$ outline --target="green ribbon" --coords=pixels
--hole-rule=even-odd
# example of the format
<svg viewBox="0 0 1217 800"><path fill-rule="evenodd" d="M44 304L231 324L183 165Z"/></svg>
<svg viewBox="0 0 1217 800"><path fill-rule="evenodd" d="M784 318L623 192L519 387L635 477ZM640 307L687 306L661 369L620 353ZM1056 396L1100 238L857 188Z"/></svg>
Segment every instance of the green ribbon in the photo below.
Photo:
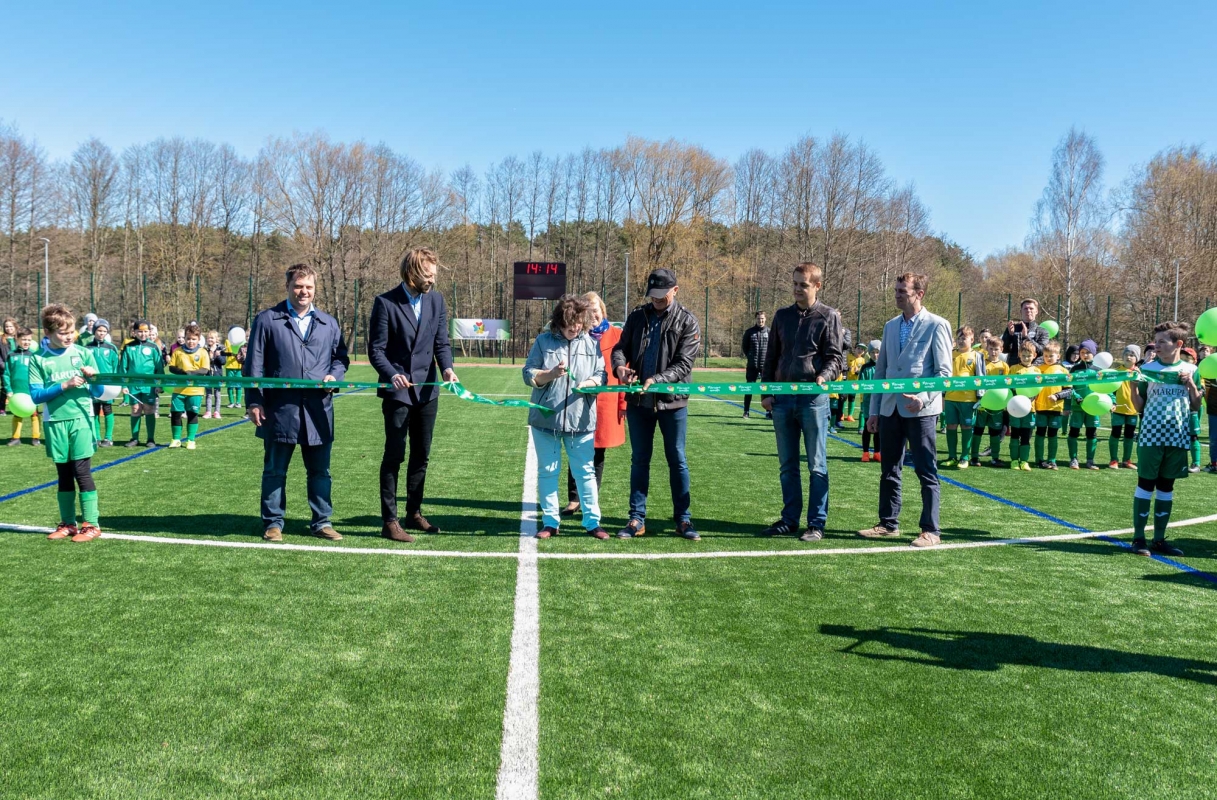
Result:
<svg viewBox="0 0 1217 800"><path fill-rule="evenodd" d="M831 381L823 385L813 382L670 383L653 383L646 393L685 395L735 395L758 394L762 395L877 394L955 391L973 391L991 389L1043 388L1058 386L1081 386L1093 384L1138 381L1165 383L1179 383L1175 373L1147 373L1113 370L1100 371L1089 371L1067 374L1053 374L1025 373L1012 376L938 377L875 380ZM642 384L636 384L577 388L573 391L588 394L611 393L643 393Z"/></svg>
<svg viewBox="0 0 1217 800"><path fill-rule="evenodd" d="M327 382L307 379L276 377L258 377L206 375L202 376L170 374L140 375L109 373L98 373L87 380L94 384L134 387L139 391L146 391L150 388L179 388L183 387L214 388L236 387L262 389L320 389L331 390L394 389L393 384L389 383L337 380ZM470 391L458 382L419 382L412 386L441 386L458 399L492 406L536 409L546 414L554 413L552 409L520 399L500 399L487 398Z"/></svg>

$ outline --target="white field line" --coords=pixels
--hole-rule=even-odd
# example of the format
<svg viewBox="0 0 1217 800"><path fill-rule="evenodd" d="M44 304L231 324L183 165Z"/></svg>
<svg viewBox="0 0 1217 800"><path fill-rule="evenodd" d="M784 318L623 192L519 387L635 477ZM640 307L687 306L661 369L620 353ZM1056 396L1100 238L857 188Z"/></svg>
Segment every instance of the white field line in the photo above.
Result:
<svg viewBox="0 0 1217 800"><path fill-rule="evenodd" d="M529 429L521 505L519 550L514 615L499 768L496 793L497 800L534 800L538 797L539 679L539 588L536 535L538 523L537 485L538 463L531 427Z"/></svg>
<svg viewBox="0 0 1217 800"><path fill-rule="evenodd" d="M1076 533L941 544L932 548L914 548L907 545L789 550L760 550L660 553L598 552L576 553L535 553L536 543L531 537L536 525L536 511L528 510L522 513L521 552L478 552L349 547L318 545L279 544L260 542L225 541L111 533L104 533L102 539L165 544L229 548L299 551L335 554L455 558L518 558L544 560L646 560L787 557L905 553L927 553L951 550L1075 540L1132 534L1133 528L1126 528L1087 533ZM1170 522L1167 527L1176 528L1217 522L1217 514ZM0 523L0 530L28 533L50 533L53 528ZM529 523L533 526L529 534L524 529ZM535 476L532 484L535 497ZM524 552L530 546L533 553Z"/></svg>

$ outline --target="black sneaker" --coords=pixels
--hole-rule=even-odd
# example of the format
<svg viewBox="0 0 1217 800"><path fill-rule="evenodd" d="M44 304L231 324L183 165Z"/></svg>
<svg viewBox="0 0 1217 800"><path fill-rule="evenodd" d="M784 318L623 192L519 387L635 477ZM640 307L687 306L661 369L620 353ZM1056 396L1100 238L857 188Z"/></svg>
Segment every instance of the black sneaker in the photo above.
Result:
<svg viewBox="0 0 1217 800"><path fill-rule="evenodd" d="M678 522L676 526L677 533L683 538L692 541L699 541L702 539L691 522Z"/></svg>
<svg viewBox="0 0 1217 800"><path fill-rule="evenodd" d="M1180 557L1184 555L1184 552L1170 544L1165 540L1155 540L1149 545L1149 550L1154 554L1173 557Z"/></svg>
<svg viewBox="0 0 1217 800"><path fill-rule="evenodd" d="M1213 462L1215 463L1210 463L1206 469L1207 472L1211 474L1217 474L1217 462Z"/></svg>
<svg viewBox="0 0 1217 800"><path fill-rule="evenodd" d="M1144 538L1137 538L1132 540L1131 545L1131 549L1134 554L1142 556L1150 556L1151 552Z"/></svg>
<svg viewBox="0 0 1217 800"><path fill-rule="evenodd" d="M823 539L823 531L818 529L808 528L800 537L800 541L807 543L817 542Z"/></svg>
<svg viewBox="0 0 1217 800"><path fill-rule="evenodd" d="M779 520L772 524L762 531L761 535L768 537L786 535L794 533L795 529L794 525L789 524L782 520Z"/></svg>
<svg viewBox="0 0 1217 800"><path fill-rule="evenodd" d="M627 539L632 538L644 536L646 530L644 523L636 519L631 519L623 528L618 531L617 538Z"/></svg>

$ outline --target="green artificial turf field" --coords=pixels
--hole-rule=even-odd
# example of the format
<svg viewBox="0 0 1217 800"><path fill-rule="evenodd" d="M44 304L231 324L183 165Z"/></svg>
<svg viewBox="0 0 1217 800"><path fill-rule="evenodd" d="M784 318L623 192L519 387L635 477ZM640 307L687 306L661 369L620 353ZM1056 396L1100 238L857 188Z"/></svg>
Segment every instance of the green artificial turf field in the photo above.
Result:
<svg viewBox="0 0 1217 800"><path fill-rule="evenodd" d="M666 468L657 449L646 538L598 543L567 522L560 538L539 543L539 796L543 797L1211 797L1217 766L1217 577L1217 522L1181 527L1170 536L1187 554L1176 565L1132 556L1111 541L1083 538L919 552L854 537L875 521L879 465L859 463L856 432L830 439L831 505L826 539L815 546L757 535L781 510L773 429L727 402L701 398L691 404L688 446L698 544L673 537ZM0 797L494 797L512 644L527 432L525 412L442 399L423 510L444 532L407 546L380 539L377 473L383 439L378 400L368 391L336 398L338 439L333 458L335 525L347 538L332 545L308 536L303 469L297 459L289 478L287 543L350 553L185 546L104 538L87 546L48 542L38 533L0 532ZM94 461L99 489L103 531L216 543L259 543L260 443L230 409L229 419L205 421L197 451L103 449ZM1134 472L1025 472L975 468L943 472L943 543L973 543L1119 529L1129 526ZM27 491L55 477L41 449L0 448L0 524L54 525L54 488ZM601 501L606 529L626 522L629 446L609 452ZM1199 474L1178 483L1174 519L1212 515L1217 476ZM470 366L458 370L466 386L488 395L526 395L518 370ZM670 559L688 552L809 552L809 556ZM661 560L549 559L545 556L609 553L654 555ZM909 471L904 522L914 529L920 502ZM472 557L396 557L421 548ZM167 413L157 439L168 441Z"/></svg>

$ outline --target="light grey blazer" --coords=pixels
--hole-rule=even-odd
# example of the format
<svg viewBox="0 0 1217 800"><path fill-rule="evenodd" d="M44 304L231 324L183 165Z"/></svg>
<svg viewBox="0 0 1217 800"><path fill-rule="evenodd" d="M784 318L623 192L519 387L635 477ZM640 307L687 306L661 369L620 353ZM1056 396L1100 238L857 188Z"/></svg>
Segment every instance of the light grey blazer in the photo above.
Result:
<svg viewBox="0 0 1217 800"><path fill-rule="evenodd" d="M900 347L901 315L885 323L880 351L876 361L875 380L927 377L951 377L953 369L953 339L950 324L944 319L924 309L914 323L905 347ZM895 412L905 417L917 417L941 414L943 409L943 394L939 392L922 392L917 395L923 403L922 410L914 415L904 407L909 400L899 393L871 394L870 416L888 416Z"/></svg>

